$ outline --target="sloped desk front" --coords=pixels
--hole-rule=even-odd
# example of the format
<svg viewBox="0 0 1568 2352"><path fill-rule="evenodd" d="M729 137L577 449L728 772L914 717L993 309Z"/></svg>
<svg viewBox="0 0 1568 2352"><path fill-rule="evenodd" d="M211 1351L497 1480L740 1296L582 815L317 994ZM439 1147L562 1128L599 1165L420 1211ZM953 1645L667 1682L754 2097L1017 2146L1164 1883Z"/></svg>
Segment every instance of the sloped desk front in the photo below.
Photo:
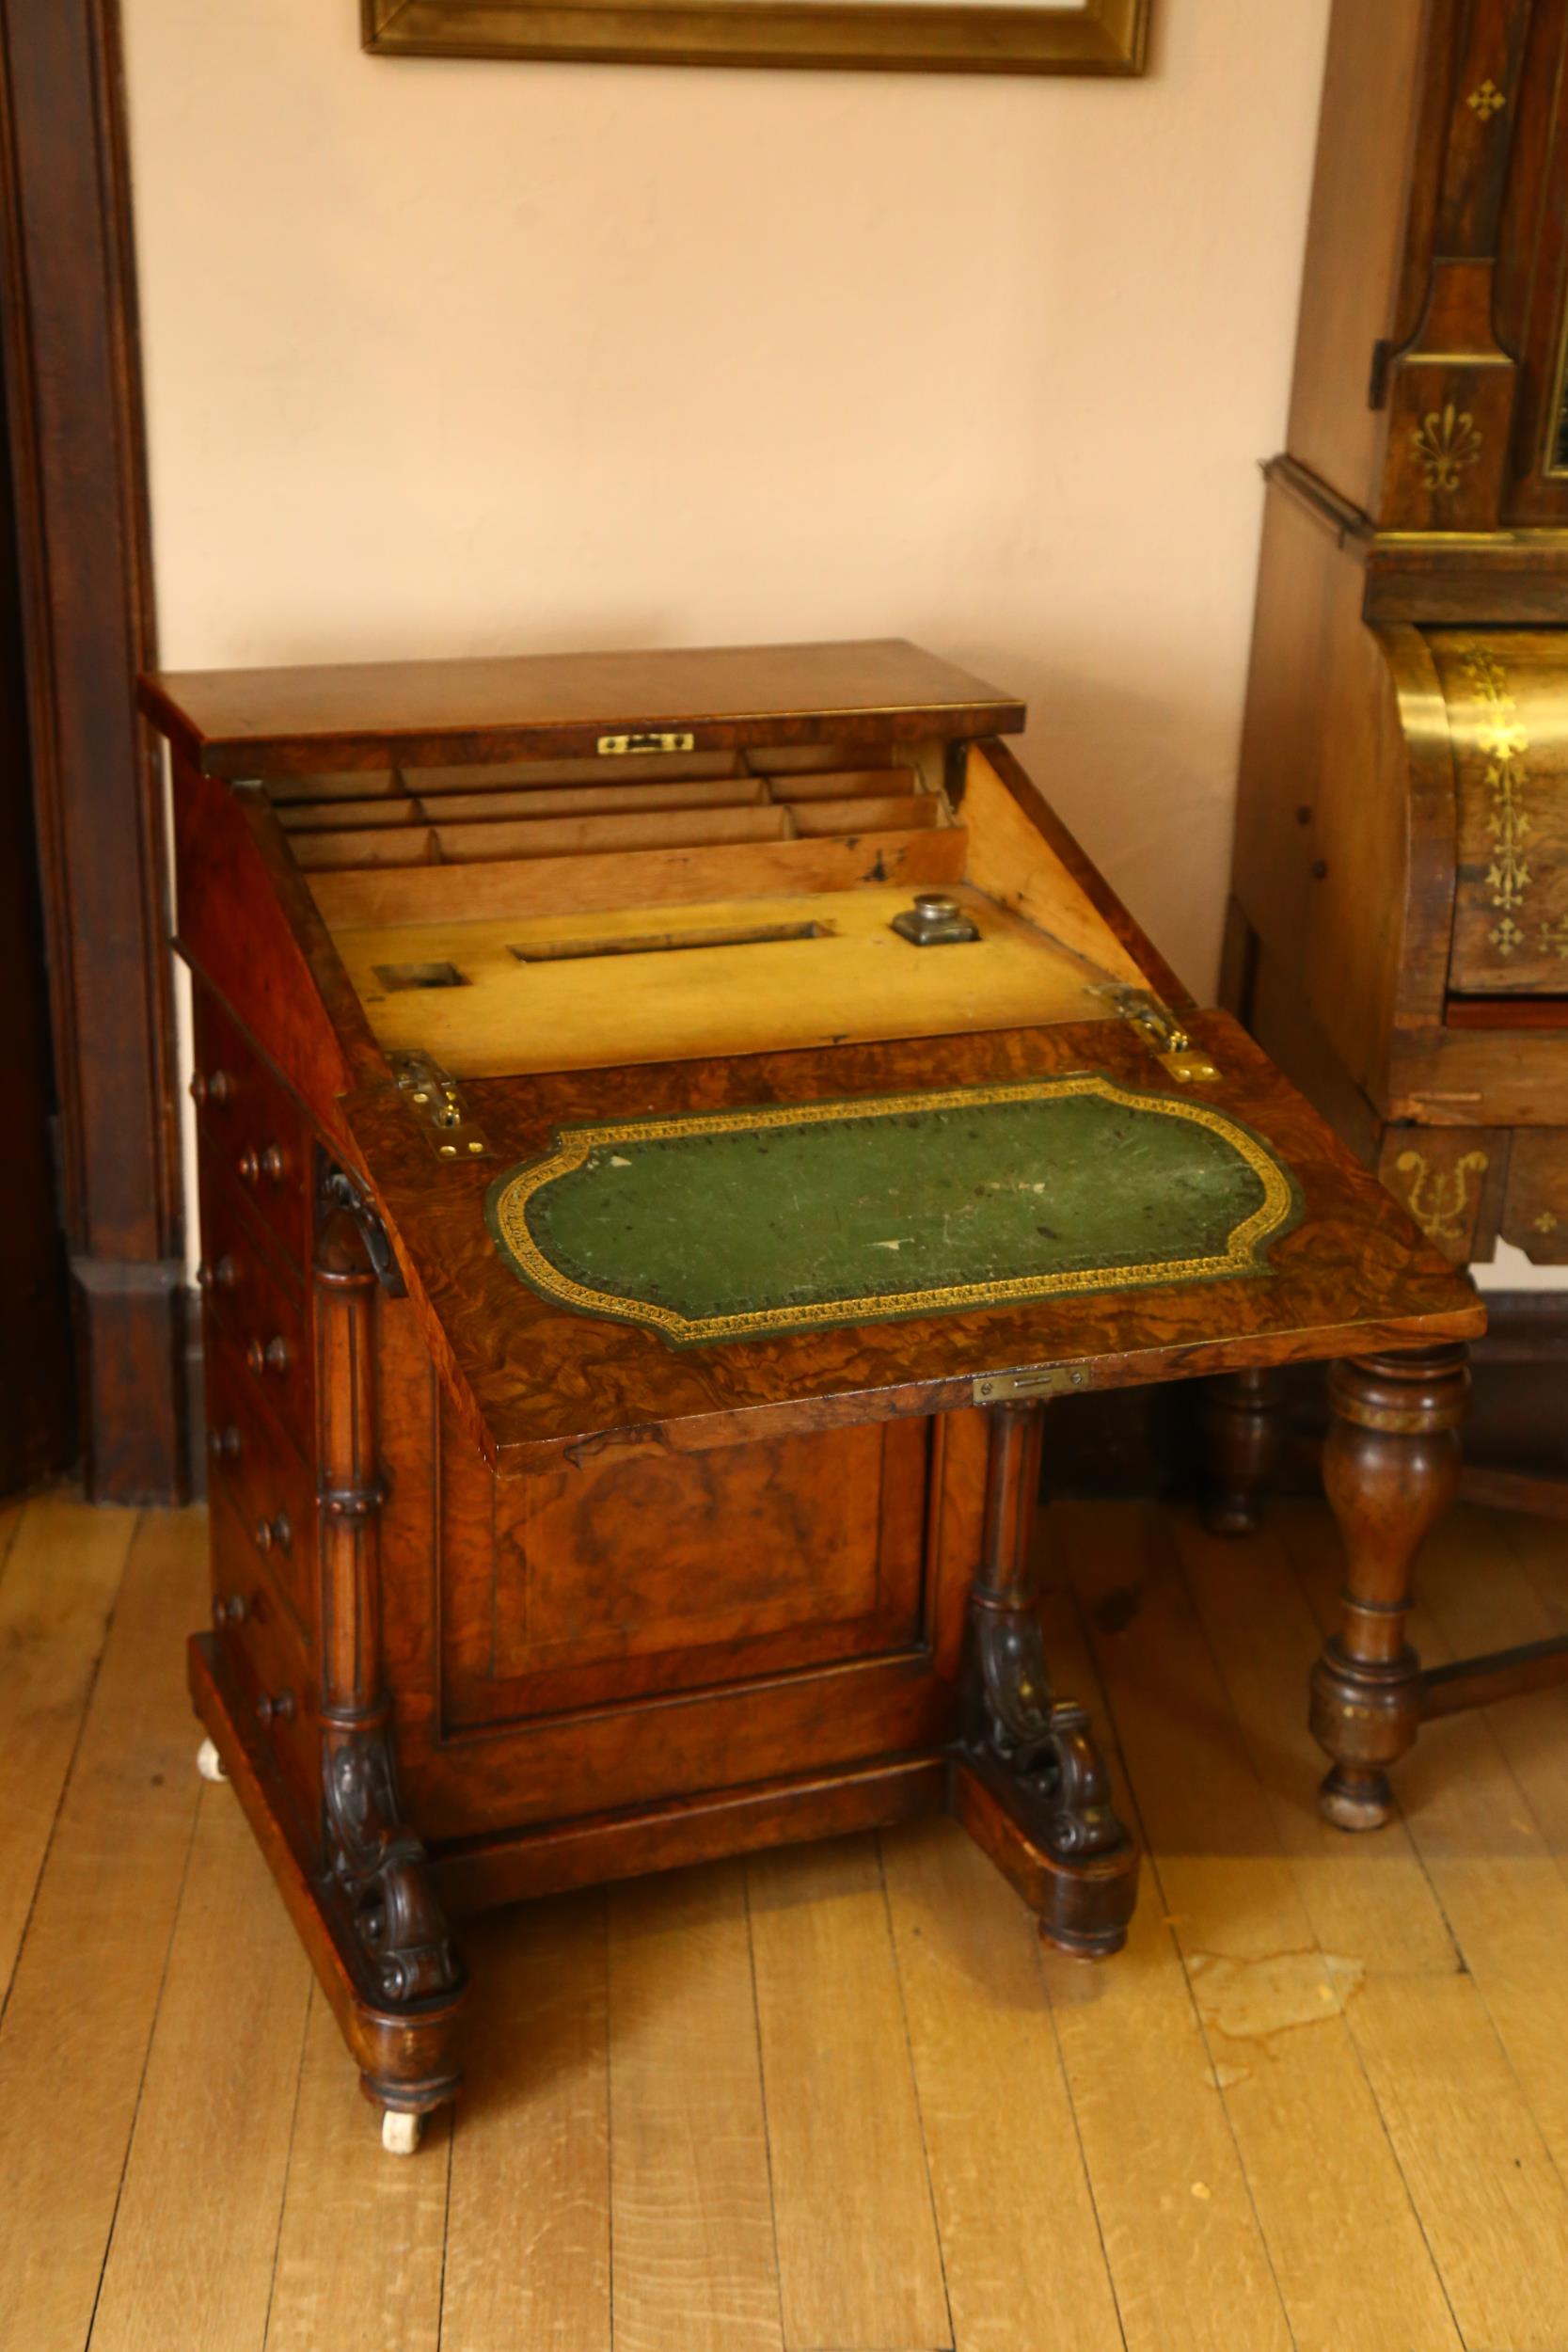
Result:
<svg viewBox="0 0 1568 2352"><path fill-rule="evenodd" d="M1196 1009L1003 746L1020 706L911 646L880 644L147 680L143 698L174 744L180 942L196 979L214 1624L190 1649L196 1704L262 1844L394 2145L457 2086L451 2032L465 1980L447 1918L485 1904L948 1807L981 1842L1063 1946L1108 1953L1124 1939L1137 1869L1086 1717L1052 1685L1029 1582L1044 1403L1053 1393L1339 1358L1330 1486L1348 1540L1353 1604L1317 1679L1335 1818L1380 1819L1387 1766L1412 1736L1417 1677L1397 1616L1412 1549L1449 1491L1475 1296L1229 1020Z"/></svg>

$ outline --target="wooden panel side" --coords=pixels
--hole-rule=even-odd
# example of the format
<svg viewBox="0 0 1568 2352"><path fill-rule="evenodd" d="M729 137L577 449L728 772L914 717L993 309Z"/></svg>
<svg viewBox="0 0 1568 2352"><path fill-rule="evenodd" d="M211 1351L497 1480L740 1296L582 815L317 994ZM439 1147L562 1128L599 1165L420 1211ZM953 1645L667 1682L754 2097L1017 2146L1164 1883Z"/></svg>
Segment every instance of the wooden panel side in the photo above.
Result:
<svg viewBox="0 0 1568 2352"><path fill-rule="evenodd" d="M1365 579L1354 549L1343 545L1327 519L1276 483L1269 494L1239 787L1234 882L1236 897L1280 978L1295 991L1354 1085L1381 1108L1386 1102L1395 1033L1404 1053L1423 1050L1441 1025L1451 903L1451 771L1442 695L1422 637L1406 624L1370 630L1361 618Z"/></svg>
<svg viewBox="0 0 1568 2352"><path fill-rule="evenodd" d="M1193 1000L1012 755L1000 743L972 747L967 759L961 810L970 834L967 879L1001 904L1013 909L1083 958L1108 982L1150 986L1171 1006L1185 1006Z"/></svg>
<svg viewBox="0 0 1568 2352"><path fill-rule="evenodd" d="M309 888L296 872L275 815L263 803L198 775L177 760L174 786L178 888L178 946L197 971L227 1003L250 1035L325 1126L337 1127L336 1099L360 1075L383 1074L385 1067Z"/></svg>
<svg viewBox="0 0 1568 2352"><path fill-rule="evenodd" d="M1386 0L1374 9L1358 0L1338 0L1331 15L1288 437L1291 453L1358 508L1372 510L1387 419L1368 401L1374 343L1395 334L1419 96L1426 0Z"/></svg>

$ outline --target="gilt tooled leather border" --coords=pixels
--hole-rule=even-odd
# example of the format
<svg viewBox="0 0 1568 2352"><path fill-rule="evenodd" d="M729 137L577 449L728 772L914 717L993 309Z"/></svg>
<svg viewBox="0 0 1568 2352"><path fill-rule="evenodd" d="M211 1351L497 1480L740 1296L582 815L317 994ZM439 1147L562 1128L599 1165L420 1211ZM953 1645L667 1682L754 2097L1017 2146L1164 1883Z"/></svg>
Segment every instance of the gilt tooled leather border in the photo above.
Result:
<svg viewBox="0 0 1568 2352"><path fill-rule="evenodd" d="M1049 1297L1259 1274L1267 1269L1266 1248L1299 1220L1303 1202L1295 1180L1252 1131L1210 1104L1126 1089L1101 1073L1092 1072L1002 1084L596 1122L557 1130L547 1155L505 1170L486 1194L485 1219L499 1250L519 1278L548 1299L579 1314L630 1321L655 1330L678 1347L1015 1305ZM581 1168L594 1150L629 1141L657 1141L690 1134L734 1134L1046 1099L1087 1093L1124 1107L1187 1121L1219 1136L1244 1162L1262 1184L1263 1200L1229 1232L1224 1252L1126 1266L1089 1267L901 1293L890 1292L695 1319L657 1303L592 1289L561 1271L541 1250L527 1223L528 1204L549 1184Z"/></svg>

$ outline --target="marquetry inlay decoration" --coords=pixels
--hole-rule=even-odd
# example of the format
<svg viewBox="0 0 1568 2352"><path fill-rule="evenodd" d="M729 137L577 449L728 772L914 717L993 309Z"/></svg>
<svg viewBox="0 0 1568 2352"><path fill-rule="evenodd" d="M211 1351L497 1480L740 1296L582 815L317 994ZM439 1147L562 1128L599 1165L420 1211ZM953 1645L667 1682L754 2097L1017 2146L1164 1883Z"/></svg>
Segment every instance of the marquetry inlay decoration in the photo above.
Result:
<svg viewBox="0 0 1568 2352"><path fill-rule="evenodd" d="M1488 714L1477 734L1478 746L1486 761L1485 780L1493 803L1486 826L1496 852L1485 876L1492 905L1499 911L1499 920L1489 934L1490 942L1505 959L1524 944L1525 934L1515 918L1532 877L1524 848L1533 830L1522 803L1522 760L1530 744L1528 734L1513 716L1516 708L1503 668L1488 648L1475 644L1462 652L1461 659L1469 691Z"/></svg>
<svg viewBox="0 0 1568 2352"><path fill-rule="evenodd" d="M1544 1209L1533 1220L1533 1227L1535 1231L1544 1235L1552 1232L1558 1229L1560 1221L1555 1213L1548 1209Z"/></svg>
<svg viewBox="0 0 1568 2352"><path fill-rule="evenodd" d="M1554 954L1560 960L1568 960L1568 917L1560 917L1553 923L1544 923L1539 927L1538 941L1541 952L1544 955Z"/></svg>
<svg viewBox="0 0 1568 2352"><path fill-rule="evenodd" d="M1412 431L1411 447L1420 464L1426 488L1435 493L1449 493L1458 488L1463 471L1479 461L1483 444L1471 412L1457 410L1454 403L1449 402L1439 410L1431 410Z"/></svg>
<svg viewBox="0 0 1568 2352"><path fill-rule="evenodd" d="M1494 115L1503 109L1507 103L1506 97L1489 77L1469 93L1466 103L1482 122L1489 121Z"/></svg>
<svg viewBox="0 0 1568 2352"><path fill-rule="evenodd" d="M1487 1154L1475 1150L1463 1155L1449 1171L1433 1170L1423 1152L1405 1151L1395 1163L1398 1172L1408 1179L1405 1205L1428 1238L1439 1246L1463 1246L1467 1238L1470 1205L1469 1177L1482 1177L1489 1165Z"/></svg>

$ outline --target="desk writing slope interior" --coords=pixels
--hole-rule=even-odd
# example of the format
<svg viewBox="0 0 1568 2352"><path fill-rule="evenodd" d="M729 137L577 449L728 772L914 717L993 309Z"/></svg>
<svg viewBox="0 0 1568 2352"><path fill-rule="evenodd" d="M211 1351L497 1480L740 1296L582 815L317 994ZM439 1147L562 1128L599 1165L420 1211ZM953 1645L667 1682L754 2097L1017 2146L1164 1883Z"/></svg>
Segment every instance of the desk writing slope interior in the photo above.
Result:
<svg viewBox="0 0 1568 2352"><path fill-rule="evenodd" d="M1225 1319L1239 1332L1321 1321L1325 1274L1354 1253L1341 1233L1308 1259L1291 1239L1304 1210L1284 1136L1257 1136L1259 1090L1239 1039L1196 1092L1123 1017L1129 994L1182 1001L1154 952L1085 882L1003 750L917 733L909 739L751 740L734 746L293 772L266 784L272 814L378 1051L406 1085L362 1089L347 1111L488 1456L503 1470L579 1435L679 1420L691 1442L736 1412L822 1413L825 1396L930 1390L955 1401L995 1366L1180 1343L1184 1315L1133 1296L1246 1279ZM471 1164L416 1143L409 1073L433 1067L458 1089L482 1149ZM562 1136L594 1125L609 1134L594 1166L647 1168L647 1192L634 1211L630 1179L608 1207L593 1174L554 1166ZM759 1107L796 1104L815 1121L836 1102L881 1104L890 1117L749 1136ZM1072 1086L1086 1072L1111 1086L1107 1101L1061 1103L1025 1146L1021 1085ZM691 1122L673 1156L648 1161L649 1122ZM923 940L916 900L935 896L949 936Z"/></svg>

